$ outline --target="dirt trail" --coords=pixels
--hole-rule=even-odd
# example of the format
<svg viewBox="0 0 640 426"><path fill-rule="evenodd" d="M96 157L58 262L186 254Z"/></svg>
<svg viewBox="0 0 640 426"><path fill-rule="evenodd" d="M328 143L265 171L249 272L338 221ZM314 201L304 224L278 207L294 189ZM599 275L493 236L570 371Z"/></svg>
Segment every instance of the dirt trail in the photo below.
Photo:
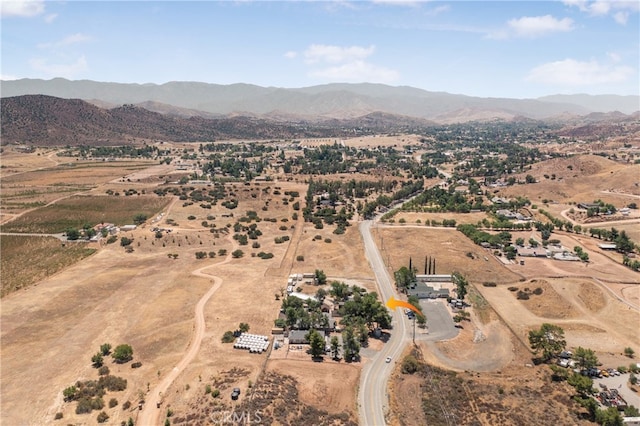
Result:
<svg viewBox="0 0 640 426"><path fill-rule="evenodd" d="M232 260L231 254L228 254L223 262L203 267L192 271L193 275L204 278L213 279L214 284L198 302L195 308L195 317L194 332L188 349L183 357L167 376L162 379L149 394L150 395L137 419L136 424L145 425L159 425L161 410L158 409L162 403L167 390L181 373L188 366L198 353L205 331L204 307L209 300L220 287L223 282L221 278L208 273L204 273L203 270L227 263ZM234 241L229 238L232 244Z"/></svg>

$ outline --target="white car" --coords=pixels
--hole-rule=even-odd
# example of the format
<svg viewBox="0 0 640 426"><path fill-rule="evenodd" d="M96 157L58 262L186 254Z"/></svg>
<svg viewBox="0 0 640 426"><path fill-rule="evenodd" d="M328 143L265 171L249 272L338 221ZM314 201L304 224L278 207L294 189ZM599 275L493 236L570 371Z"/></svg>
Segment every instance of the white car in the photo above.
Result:
<svg viewBox="0 0 640 426"><path fill-rule="evenodd" d="M387 356L389 357L386 357L385 361L386 363L390 363L391 361L391 357Z"/></svg>

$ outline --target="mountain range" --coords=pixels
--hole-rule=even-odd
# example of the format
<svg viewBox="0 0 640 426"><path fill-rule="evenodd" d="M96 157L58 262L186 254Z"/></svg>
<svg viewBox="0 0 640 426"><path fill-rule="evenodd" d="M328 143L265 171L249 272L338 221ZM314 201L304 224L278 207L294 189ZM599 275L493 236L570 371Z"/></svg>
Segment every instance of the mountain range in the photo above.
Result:
<svg viewBox="0 0 640 426"><path fill-rule="evenodd" d="M582 116L595 112L605 113L617 111L628 115L640 110L640 96L596 95L556 95L533 99L484 98L439 92L432 92L412 87L365 83L357 84L330 84L299 88L264 87L248 84L221 85L195 82L171 82L163 84L132 84L99 82L87 80L73 81L59 78L49 80L27 79L1 81L0 94L2 98L26 95L47 95L61 98L86 100L104 108L112 108L125 104L134 104L149 110L172 116L208 118L242 116L260 117L271 120L300 121L323 121L329 119L351 119L374 113L383 113L429 120L440 123L499 119L508 120L518 117L533 119L547 119L559 116Z"/></svg>

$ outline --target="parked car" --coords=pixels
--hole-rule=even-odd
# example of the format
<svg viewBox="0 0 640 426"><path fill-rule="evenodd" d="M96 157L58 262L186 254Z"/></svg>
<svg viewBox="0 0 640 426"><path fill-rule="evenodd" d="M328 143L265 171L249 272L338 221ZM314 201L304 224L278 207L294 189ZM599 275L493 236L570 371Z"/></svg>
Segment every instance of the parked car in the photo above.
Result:
<svg viewBox="0 0 640 426"><path fill-rule="evenodd" d="M386 357L385 361L386 363L390 363L391 361L391 357L389 356L387 357Z"/></svg>

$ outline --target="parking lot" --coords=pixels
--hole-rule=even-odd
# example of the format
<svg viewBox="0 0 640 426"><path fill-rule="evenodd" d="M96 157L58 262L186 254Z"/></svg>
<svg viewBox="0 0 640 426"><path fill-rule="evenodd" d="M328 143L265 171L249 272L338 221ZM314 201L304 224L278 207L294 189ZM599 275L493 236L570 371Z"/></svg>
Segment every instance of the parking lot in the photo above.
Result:
<svg viewBox="0 0 640 426"><path fill-rule="evenodd" d="M416 335L416 340L429 341L438 341L451 339L459 334L459 329L455 327L455 324L445 304L447 302L440 299L422 299L420 302L423 312L427 318L428 333L422 333L417 330Z"/></svg>
<svg viewBox="0 0 640 426"><path fill-rule="evenodd" d="M640 409L640 395L634 392L628 387L627 383L629 379L629 372L618 376L598 378L593 379L595 389L599 392L601 389L599 384L602 384L606 386L610 389L617 389L619 394L624 398L628 405L632 405Z"/></svg>

